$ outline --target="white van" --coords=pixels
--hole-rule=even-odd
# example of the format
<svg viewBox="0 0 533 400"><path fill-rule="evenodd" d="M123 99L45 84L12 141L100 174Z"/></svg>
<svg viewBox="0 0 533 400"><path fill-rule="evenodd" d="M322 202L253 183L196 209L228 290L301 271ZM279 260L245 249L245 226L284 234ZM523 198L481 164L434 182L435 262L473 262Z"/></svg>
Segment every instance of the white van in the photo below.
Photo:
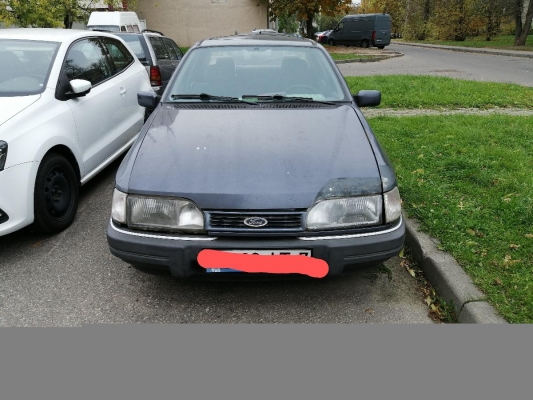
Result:
<svg viewBox="0 0 533 400"><path fill-rule="evenodd" d="M91 12L87 26L87 30L103 30L110 31L133 32L140 32L146 28L145 24L142 23L135 12L109 11L105 11L101 12Z"/></svg>

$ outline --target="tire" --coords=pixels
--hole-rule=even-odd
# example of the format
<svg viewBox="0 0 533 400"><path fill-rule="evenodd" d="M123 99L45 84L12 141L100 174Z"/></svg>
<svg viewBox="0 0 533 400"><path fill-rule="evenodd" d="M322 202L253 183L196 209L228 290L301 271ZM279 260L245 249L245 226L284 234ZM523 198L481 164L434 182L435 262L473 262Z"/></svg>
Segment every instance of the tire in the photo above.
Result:
<svg viewBox="0 0 533 400"><path fill-rule="evenodd" d="M335 46L335 40L333 39L328 39L328 42L327 43L332 46Z"/></svg>
<svg viewBox="0 0 533 400"><path fill-rule="evenodd" d="M368 40L365 39L361 41L361 47L365 48L369 48L370 44Z"/></svg>
<svg viewBox="0 0 533 400"><path fill-rule="evenodd" d="M61 155L54 153L50 153L45 156L41 162L38 170L35 184L34 197L34 224L35 230L41 233L51 234L60 232L70 226L74 219L77 211L79 196L79 184L77 176L72 165Z"/></svg>
<svg viewBox="0 0 533 400"><path fill-rule="evenodd" d="M385 46L377 46L378 49L383 50Z"/></svg>

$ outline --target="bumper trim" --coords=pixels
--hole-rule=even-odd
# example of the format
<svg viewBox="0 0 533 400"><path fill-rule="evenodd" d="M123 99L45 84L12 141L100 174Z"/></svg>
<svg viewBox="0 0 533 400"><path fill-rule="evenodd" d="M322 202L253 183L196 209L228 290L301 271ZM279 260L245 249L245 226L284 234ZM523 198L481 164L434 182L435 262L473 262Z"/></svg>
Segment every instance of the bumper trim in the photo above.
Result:
<svg viewBox="0 0 533 400"><path fill-rule="evenodd" d="M402 225L403 216L401 216L396 225L389 229L383 231L366 233L346 235L325 236L307 237L297 237L296 239L304 241L313 241L328 240L347 239L369 237L387 234L398 230ZM110 224L115 231L131 236L151 238L168 240L185 241L214 241L218 239L217 237L205 237L183 236L168 236L135 232L127 231L117 227L111 219Z"/></svg>
<svg viewBox="0 0 533 400"><path fill-rule="evenodd" d="M116 231L127 235L139 237L153 238L158 239L170 240L185 241L213 241L218 238L205 237L201 237L173 236L167 236L152 234L148 234L128 231L121 229L116 226L112 220L110 220L110 226Z"/></svg>

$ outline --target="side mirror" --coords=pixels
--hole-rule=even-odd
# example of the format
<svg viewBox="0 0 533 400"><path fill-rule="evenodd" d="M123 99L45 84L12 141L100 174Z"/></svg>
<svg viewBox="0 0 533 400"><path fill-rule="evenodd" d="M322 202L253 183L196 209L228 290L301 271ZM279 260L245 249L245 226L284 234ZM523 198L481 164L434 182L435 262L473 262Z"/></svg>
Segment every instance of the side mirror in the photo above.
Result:
<svg viewBox="0 0 533 400"><path fill-rule="evenodd" d="M84 96L89 93L92 87L92 85L90 81L78 79L74 79L69 82L72 90L72 97L80 97Z"/></svg>
<svg viewBox="0 0 533 400"><path fill-rule="evenodd" d="M358 107L367 107L378 106L381 102L381 92L376 90L361 90L355 95L353 97Z"/></svg>
<svg viewBox="0 0 533 400"><path fill-rule="evenodd" d="M142 91L137 93L138 104L143 107L150 109L155 109L155 108L158 104L160 100L160 96L153 92L146 91Z"/></svg>

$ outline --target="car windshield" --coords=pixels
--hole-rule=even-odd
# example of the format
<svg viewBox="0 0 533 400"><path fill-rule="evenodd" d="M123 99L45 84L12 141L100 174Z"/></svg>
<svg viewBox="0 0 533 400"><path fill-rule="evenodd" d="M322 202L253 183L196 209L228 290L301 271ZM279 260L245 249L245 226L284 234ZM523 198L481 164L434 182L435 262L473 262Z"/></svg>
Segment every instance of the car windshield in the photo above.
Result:
<svg viewBox="0 0 533 400"><path fill-rule="evenodd" d="M59 44L60 43L39 41L0 39L0 97L21 96L36 94L41 93L46 86L48 78Z"/></svg>
<svg viewBox="0 0 533 400"><path fill-rule="evenodd" d="M193 49L189 55L185 58L177 75L167 91L166 102L217 101L225 101L217 96L239 100L254 101L289 101L293 98L297 101L311 100L320 101L348 101L339 79L326 55L321 49L313 47L283 46L236 46L208 47Z"/></svg>
<svg viewBox="0 0 533 400"><path fill-rule="evenodd" d="M92 25L87 27L87 30L100 30L107 31L118 32L120 31L120 27L117 25Z"/></svg>

